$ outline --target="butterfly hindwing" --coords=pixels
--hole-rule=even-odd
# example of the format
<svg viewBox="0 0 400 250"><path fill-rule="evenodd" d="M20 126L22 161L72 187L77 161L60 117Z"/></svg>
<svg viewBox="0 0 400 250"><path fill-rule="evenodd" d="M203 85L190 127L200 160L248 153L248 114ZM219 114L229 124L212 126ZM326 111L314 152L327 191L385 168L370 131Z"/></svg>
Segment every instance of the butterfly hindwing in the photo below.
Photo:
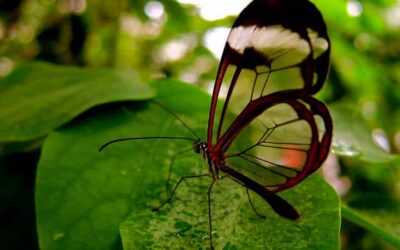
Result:
<svg viewBox="0 0 400 250"><path fill-rule="evenodd" d="M329 113L323 113L327 109L322 103L311 97L307 97L307 101L298 96L296 92L286 93L281 92L260 98L250 103L237 117L215 146L216 151L225 152L225 163L240 173L250 178L274 193L295 185L317 169L325 159L328 152L332 130L332 126ZM241 142L234 147L230 146L237 141ZM241 141L240 136L246 139ZM313 108L309 103L314 104Z"/></svg>

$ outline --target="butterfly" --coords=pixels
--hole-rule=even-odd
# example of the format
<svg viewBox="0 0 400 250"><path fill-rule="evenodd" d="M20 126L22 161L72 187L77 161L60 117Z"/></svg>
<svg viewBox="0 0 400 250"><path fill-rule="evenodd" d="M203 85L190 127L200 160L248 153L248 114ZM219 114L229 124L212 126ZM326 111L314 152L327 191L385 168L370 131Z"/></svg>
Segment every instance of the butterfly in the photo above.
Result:
<svg viewBox="0 0 400 250"><path fill-rule="evenodd" d="M218 70L212 95L208 121L207 140L194 140L193 149L204 157L208 165L208 172L202 175L182 177L175 186L165 202L153 210L158 210L170 201L181 182L188 178L209 176L213 179L208 190L209 228L210 245L213 250L211 207L211 194L214 183L223 178L229 178L263 198L277 214L290 220L298 220L301 216L292 205L277 194L298 184L320 167L328 155L332 136L332 120L326 106L320 101L313 97L322 87L326 79L329 68L330 42L322 15L314 5L307 0L254 0L240 13L233 25L227 39ZM155 139L160 137L121 138L105 144L101 149L117 141L136 139ZM230 117L227 111L231 108L236 109L236 116ZM193 140L189 138L169 136L162 139L176 139ZM245 138L246 143L242 143L237 147L231 146L241 139ZM187 127L185 123L170 111L165 109ZM221 92L225 88L226 96Z"/></svg>
<svg viewBox="0 0 400 250"><path fill-rule="evenodd" d="M233 25L226 42L213 91L208 124L207 141L196 141L195 151L201 153L207 160L212 178L216 181L225 175L257 194L270 204L273 210L283 217L293 220L299 219L300 215L292 205L276 194L281 191L293 187L319 168L328 155L332 136L332 121L328 110L324 104L313 97L322 87L327 75L329 67L330 42L322 16L316 7L307 0L254 0L239 15ZM270 79L276 73L286 72L296 73L301 80L293 89L278 89L271 92L267 92ZM239 85L247 84L249 95L241 110L231 123L224 127L225 117L233 95L244 90ZM261 127L259 136L243 149L235 152L229 152L230 146L247 127L256 123ZM272 109L279 106L284 107L290 115L284 120L267 125L265 120ZM233 75L227 85L228 90L218 119L217 108L223 82L229 67L233 68ZM289 134L285 128L297 127L294 132L306 134L293 140L274 140L273 136L279 129ZM268 151L278 151L282 154L294 152L302 158L293 163L276 159ZM241 84L240 79L245 72L254 74L252 80ZM211 247L213 240L210 232Z"/></svg>

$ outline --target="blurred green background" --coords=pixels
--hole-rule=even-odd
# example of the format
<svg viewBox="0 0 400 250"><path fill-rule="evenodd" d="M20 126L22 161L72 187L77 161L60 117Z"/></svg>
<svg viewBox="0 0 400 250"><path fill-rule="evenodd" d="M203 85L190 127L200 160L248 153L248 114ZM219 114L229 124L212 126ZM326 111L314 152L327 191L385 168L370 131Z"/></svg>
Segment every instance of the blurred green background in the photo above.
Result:
<svg viewBox="0 0 400 250"><path fill-rule="evenodd" d="M325 102L332 111L335 127L335 138L332 148L333 154L329 157L322 170L326 178L336 189L343 200L341 238L341 249L400 249L400 157L400 42L400 1L392 0L313 0L324 16L332 43L331 69L328 81L317 97ZM164 0L157 1L133 0L100 1L96 0L0 0L0 78L7 80L7 76L20 66L35 59L59 65L79 66L93 69L110 68L119 70L134 69L142 82L146 83L154 79L167 78L179 79L209 91L212 87L222 49L230 26L239 12L250 1L242 0ZM2 139L0 159L0 249L22 249L20 243L24 241L24 249L38 249L34 204L34 188L36 168L40 155L40 146L46 134L39 133L36 138ZM8 108L22 100L16 98L14 102L4 102L0 112L11 112ZM9 96L8 88L2 88L0 83L0 96ZM40 71L31 77L41 84ZM97 103L111 102L115 96ZM53 129L65 123L68 119L62 123L54 125ZM118 97L125 100L133 97Z"/></svg>

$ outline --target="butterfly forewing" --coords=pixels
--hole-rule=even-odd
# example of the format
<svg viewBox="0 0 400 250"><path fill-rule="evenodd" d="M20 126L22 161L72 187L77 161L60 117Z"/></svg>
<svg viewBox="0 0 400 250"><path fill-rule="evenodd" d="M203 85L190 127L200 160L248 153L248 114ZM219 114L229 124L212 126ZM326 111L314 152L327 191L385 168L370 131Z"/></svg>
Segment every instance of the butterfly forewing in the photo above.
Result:
<svg viewBox="0 0 400 250"><path fill-rule="evenodd" d="M303 0L295 1L287 0L276 1L255 0L244 9L235 22L228 37L220 64L214 89L209 119L208 142L209 147L217 141L233 120L225 120L228 107L238 114L247 104L255 99L278 91L294 89L301 89L310 94L315 93L322 85L328 71L330 45L325 26L320 13L311 2ZM217 98L226 98L221 107L217 109ZM215 125L217 134L212 133ZM216 115L216 110L222 111ZM221 92L221 88L228 91Z"/></svg>

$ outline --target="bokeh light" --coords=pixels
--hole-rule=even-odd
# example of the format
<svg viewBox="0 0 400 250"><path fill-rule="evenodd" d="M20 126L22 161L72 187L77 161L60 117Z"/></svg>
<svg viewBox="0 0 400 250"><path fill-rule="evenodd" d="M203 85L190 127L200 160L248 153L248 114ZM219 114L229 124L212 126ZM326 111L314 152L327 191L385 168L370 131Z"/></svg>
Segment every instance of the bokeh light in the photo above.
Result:
<svg viewBox="0 0 400 250"><path fill-rule="evenodd" d="M178 2L185 4L193 4L199 9L199 13L203 19L211 21L221 19L231 15L237 15L247 4L251 2L251 0L217 0L219 1L211 0L178 0Z"/></svg>
<svg viewBox="0 0 400 250"><path fill-rule="evenodd" d="M165 12L163 4L157 1L151 1L145 4L144 10L146 14L150 19L157 20L162 18L165 14Z"/></svg>
<svg viewBox="0 0 400 250"><path fill-rule="evenodd" d="M399 28L400 26L400 1L398 1L398 3L394 6L388 9L386 12L385 18L388 25L392 27L393 28Z"/></svg>
<svg viewBox="0 0 400 250"><path fill-rule="evenodd" d="M363 10L363 6L362 5L359 1L351 0L347 2L347 12L349 16L356 17L361 15Z"/></svg>
<svg viewBox="0 0 400 250"><path fill-rule="evenodd" d="M230 28L226 27L216 27L218 28L213 28L207 31L205 35L204 36L203 42L204 46L208 48L211 51L215 57L219 59L222 55L223 49L225 45L226 40L229 34Z"/></svg>
<svg viewBox="0 0 400 250"><path fill-rule="evenodd" d="M386 134L384 130L377 128L372 131L372 136L377 145L379 145L384 151L389 153L391 150L389 141Z"/></svg>

